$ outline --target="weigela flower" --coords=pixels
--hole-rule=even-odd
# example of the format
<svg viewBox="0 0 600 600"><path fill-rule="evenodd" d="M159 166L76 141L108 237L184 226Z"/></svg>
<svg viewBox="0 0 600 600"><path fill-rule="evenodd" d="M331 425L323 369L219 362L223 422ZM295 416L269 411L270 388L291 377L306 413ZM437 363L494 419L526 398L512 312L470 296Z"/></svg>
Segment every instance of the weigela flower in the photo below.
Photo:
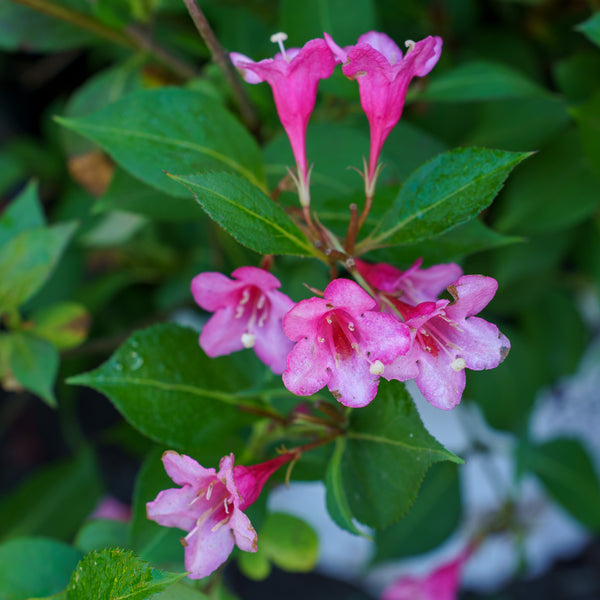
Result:
<svg viewBox="0 0 600 600"><path fill-rule="evenodd" d="M368 172L368 181L372 183L376 177L377 164L383 144L389 133L397 123L401 116L409 83L415 75L421 77L428 74L436 64L441 54L442 38L430 36L416 43L411 41L407 42L408 50L404 57L401 50L393 40L383 33L371 31L360 36L356 45L341 49L326 32L325 39L339 61L343 63L342 70L347 77L357 80L362 108L365 112L369 122L371 139Z"/></svg>
<svg viewBox="0 0 600 600"><path fill-rule="evenodd" d="M445 564L423 578L408 576L401 577L390 586L384 590L380 600L456 600L459 590L462 567L467 557L466 553Z"/></svg>
<svg viewBox="0 0 600 600"><path fill-rule="evenodd" d="M163 454L162 460L167 474L181 488L173 488L161 491L153 501L147 503L147 517L163 526L176 527L189 533L180 540L185 547L185 567L191 579L199 579L207 576L219 567L228 558L235 544L242 550L249 552L257 552L257 535L250 521L243 511L258 498L266 481L279 467L293 458L294 453L287 453L269 461L248 467L234 465L234 455L230 454L221 459L218 472L213 468L204 468L188 456L169 451Z"/></svg>
<svg viewBox="0 0 600 600"><path fill-rule="evenodd" d="M193 278L190 289L196 302L204 310L215 313L203 327L200 337L200 345L209 357L214 357L226 355L244 348L253 348L259 359L271 368L274 373L281 374L286 366L286 356L293 346L283 333L282 324L283 317L294 304L290 298L278 290L280 283L276 277L261 268L247 266L236 269L232 274L233 280L219 272L204 272Z"/></svg>
<svg viewBox="0 0 600 600"><path fill-rule="evenodd" d="M287 367L283 375L283 382L290 391L298 395L311 395L326 385L339 402L347 406L358 407L367 405L376 395L379 379L386 365L408 350L410 342L409 328L392 315L375 311L376 301L354 282L346 279L336 279L326 287L323 298L314 297L300 302L284 317L283 327L287 336L296 343L287 359Z"/></svg>
<svg viewBox="0 0 600 600"><path fill-rule="evenodd" d="M256 62L241 53L230 53L231 61L241 72L246 81L253 84L265 81L271 86L279 117L289 139L301 178L301 182L307 182L308 176L305 143L307 125L315 103L319 80L330 77L335 67L336 61L330 49L322 39L309 40L301 49L295 48L284 49L282 43L288 37L283 34L276 34L270 39L281 44L281 51L272 58Z"/></svg>
<svg viewBox="0 0 600 600"><path fill-rule="evenodd" d="M498 284L493 278L480 275L467 275L460 278L447 288L454 301L438 300L434 302L422 302L415 306L406 303L401 299L388 296L386 301L392 304L411 331L412 344L410 350L385 368L383 375L387 380L396 379L402 381L413 379L424 396L432 405L445 410L451 409L459 403L466 383L465 369L480 370L495 368L504 360L510 349L510 342L493 324L475 316L489 303L495 294Z"/></svg>
<svg viewBox="0 0 600 600"><path fill-rule="evenodd" d="M420 269L423 259L419 258L407 271L402 271L393 266L386 263L371 264L355 258L356 267L361 276L365 279L367 283L377 290L401 298L406 303L415 305L421 302L435 301L443 291L463 274L461 267L454 263L435 265L424 269Z"/></svg>

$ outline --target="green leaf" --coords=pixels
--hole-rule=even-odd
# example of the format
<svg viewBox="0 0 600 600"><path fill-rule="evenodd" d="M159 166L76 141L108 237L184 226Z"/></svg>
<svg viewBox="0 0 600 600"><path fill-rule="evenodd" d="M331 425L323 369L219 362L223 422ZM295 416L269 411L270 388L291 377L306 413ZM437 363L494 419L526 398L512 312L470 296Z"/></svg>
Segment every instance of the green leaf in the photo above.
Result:
<svg viewBox="0 0 600 600"><path fill-rule="evenodd" d="M145 184L130 175L124 170L117 168L114 174L108 189L98 200L94 206L94 212L123 211L134 213L150 217L154 219L168 221L185 221L205 219L204 214L199 210L197 205L188 198L181 198L169 195Z"/></svg>
<svg viewBox="0 0 600 600"><path fill-rule="evenodd" d="M0 217L0 248L19 233L28 229L43 226L45 223L44 213L38 198L37 187L37 183L31 181L27 186L9 205Z"/></svg>
<svg viewBox="0 0 600 600"><path fill-rule="evenodd" d="M600 530L600 483L598 477L588 453L579 440L564 438L553 440L529 449L527 453L527 466L535 473L542 482L550 495L575 518L589 528L595 531Z"/></svg>
<svg viewBox="0 0 600 600"><path fill-rule="evenodd" d="M25 537L8 541L0 545L0 600L26 600L33 597L48 596L60 592L66 585L73 570L81 556L80 552L64 543L54 540L39 538L29 538Z"/></svg>
<svg viewBox="0 0 600 600"><path fill-rule="evenodd" d="M260 253L269 254L315 255L316 251L308 241L305 235L282 209L257 187L242 177L230 173L217 172L186 176L170 175L172 179L185 186L193 193L197 201L210 217L218 223L240 243Z"/></svg>
<svg viewBox="0 0 600 600"><path fill-rule="evenodd" d="M84 524L78 532L74 541L74 546L83 553L87 553L96 550L113 547L126 547L128 539L128 523L122 521L118 521L107 519L92 519Z"/></svg>
<svg viewBox="0 0 600 600"><path fill-rule="evenodd" d="M71 538L87 515L91 513L99 498L102 490L93 455L87 449L74 458L49 466L29 477L20 487L5 495L0 504L0 532L3 539L27 535L41 535L66 539Z"/></svg>
<svg viewBox="0 0 600 600"><path fill-rule="evenodd" d="M257 552L240 552L237 558L237 563L242 573L248 578L257 581L261 581L267 578L270 574L272 570L271 564L262 548L262 543L258 548Z"/></svg>
<svg viewBox="0 0 600 600"><path fill-rule="evenodd" d="M123 600L145 600L169 587L185 576L185 573L174 573L164 572L154 568L131 552L116 548L91 552L82 559L77 566L66 589L66 600L89 600L93 598L98 599Z"/></svg>
<svg viewBox="0 0 600 600"><path fill-rule="evenodd" d="M260 543L265 554L276 566L290 572L307 572L313 569L318 557L318 537L314 530L304 520L288 514L275 512L268 514L266 521L260 532Z"/></svg>
<svg viewBox="0 0 600 600"><path fill-rule="evenodd" d="M428 85L422 92L409 96L410 100L422 100L440 102L463 102L493 100L509 98L525 98L547 94L546 91L517 71L501 63L482 61L476 61L463 64L440 75L432 75Z"/></svg>
<svg viewBox="0 0 600 600"><path fill-rule="evenodd" d="M509 182L503 195L496 226L500 232L527 235L550 233L555 233L582 221L598 209L600 201L600 180L592 170L582 152L577 133L572 127L554 139L516 173Z"/></svg>
<svg viewBox="0 0 600 600"><path fill-rule="evenodd" d="M594 169L595 173L600 176L600 143L598 139L600 132L600 91L591 97L588 101L579 105L571 111L577 122L585 155Z"/></svg>
<svg viewBox="0 0 600 600"><path fill-rule="evenodd" d="M457 465L449 463L434 464L427 474L417 500L406 516L389 528L376 533L376 553L373 562L380 562L392 559L397 559L423 553L440 546L456 529L461 519L460 485Z"/></svg>
<svg viewBox="0 0 600 600"><path fill-rule="evenodd" d="M372 0L353 0L351 7L343 0L307 0L301 3L294 0L282 0L279 10L280 18L280 30L289 34L292 45L300 46L309 39L322 37L324 31L328 32L340 46L355 44L359 36L366 31L376 28L375 6Z"/></svg>
<svg viewBox="0 0 600 600"><path fill-rule="evenodd" d="M580 31L592 42L598 46L600 46L600 12L595 12L592 16L582 23L575 28Z"/></svg>
<svg viewBox="0 0 600 600"><path fill-rule="evenodd" d="M488 206L499 191L510 171L530 154L508 152L478 148L453 149L436 157L415 171L403 185L394 204L370 236L360 244L359 248L371 248L383 245L411 244L440 234L471 219Z"/></svg>
<svg viewBox="0 0 600 600"><path fill-rule="evenodd" d="M199 348L197 332L172 323L164 323L135 333L98 369L68 379L69 383L89 386L107 395L116 407L131 424L149 437L169 447L193 453L195 449L211 444L227 453L229 437L236 429L252 422L256 417L240 410L239 406L253 403L255 398L245 396L242 391L252 386L252 381L243 370L241 358L235 356L211 359Z"/></svg>
<svg viewBox="0 0 600 600"><path fill-rule="evenodd" d="M433 463L446 460L462 462L458 457L448 451L427 432L405 387L397 381L389 382L381 381L377 397L369 406L355 410L351 413L346 445L340 464L343 485L351 512L357 520L376 529L386 528L406 514L415 500L424 476Z"/></svg>
<svg viewBox="0 0 600 600"><path fill-rule="evenodd" d="M101 146L112 156L114 160L131 174L146 183L172 195L185 197L186 192L166 176L164 172L190 173L215 169L236 172L260 187L263 183L262 164L259 148L248 132L221 106L211 99L192 91L173 88L162 88L129 94L90 116L74 119L56 118L59 123L87 137Z"/></svg>
<svg viewBox="0 0 600 600"><path fill-rule="evenodd" d="M200 591L181 582L178 582L154 597L154 600L210 600L210 597Z"/></svg>
<svg viewBox="0 0 600 600"><path fill-rule="evenodd" d="M24 332L15 332L10 334L10 368L15 379L26 389L36 394L52 407L56 407L56 399L53 391L59 364L59 355L57 349L49 342Z"/></svg>
<svg viewBox="0 0 600 600"><path fill-rule="evenodd" d="M48 279L77 227L77 223L63 223L49 227L37 227L23 231L8 241L0 250L0 313L17 308L36 293Z"/></svg>
<svg viewBox="0 0 600 600"><path fill-rule="evenodd" d="M85 340L89 330L91 318L87 310L83 305L72 302L62 302L41 309L33 313L28 319L33 325L29 331L38 338L46 340L52 344L59 350L66 350L77 346Z"/></svg>

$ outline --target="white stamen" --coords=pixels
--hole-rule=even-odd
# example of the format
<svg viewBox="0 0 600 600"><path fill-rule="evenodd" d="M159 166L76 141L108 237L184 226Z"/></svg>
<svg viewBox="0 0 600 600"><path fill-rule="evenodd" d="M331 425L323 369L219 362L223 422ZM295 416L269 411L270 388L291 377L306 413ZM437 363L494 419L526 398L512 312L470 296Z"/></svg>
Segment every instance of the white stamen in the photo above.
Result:
<svg viewBox="0 0 600 600"><path fill-rule="evenodd" d="M377 360L369 365L369 372L373 375L379 376L383 374L384 370L384 364L379 360Z"/></svg>
<svg viewBox="0 0 600 600"><path fill-rule="evenodd" d="M229 514L228 498L225 498L224 501L224 506L226 514Z"/></svg>
<svg viewBox="0 0 600 600"><path fill-rule="evenodd" d="M325 338L321 337L319 337L318 340L321 343L325 343Z"/></svg>
<svg viewBox="0 0 600 600"><path fill-rule="evenodd" d="M459 372L465 369L466 367L466 363L464 359L465 358L457 358L450 363L451 368L457 372Z"/></svg>
<svg viewBox="0 0 600 600"><path fill-rule="evenodd" d="M331 325L332 324L332 320L331 317L326 317L326 322Z"/></svg>
<svg viewBox="0 0 600 600"><path fill-rule="evenodd" d="M255 335L252 334L247 332L247 333L242 334L241 339L243 346L248 349L253 347L255 345L255 341L256 341Z"/></svg>
<svg viewBox="0 0 600 600"><path fill-rule="evenodd" d="M348 324L348 329L352 332L356 331L355 330L355 328L354 323L350 322Z"/></svg>
<svg viewBox="0 0 600 600"><path fill-rule="evenodd" d="M263 327L266 320L268 316L267 312L263 312L260 317L257 324L258 326L259 327Z"/></svg>
<svg viewBox="0 0 600 600"><path fill-rule="evenodd" d="M266 301L266 298L262 293L258 300L256 305L257 309L261 310L264 306Z"/></svg>
<svg viewBox="0 0 600 600"><path fill-rule="evenodd" d="M405 45L407 48L407 54L413 50L415 46L415 42L412 40L407 40L405 41Z"/></svg>
<svg viewBox="0 0 600 600"><path fill-rule="evenodd" d="M229 516L214 525L211 530L212 534L229 521L230 517Z"/></svg>
<svg viewBox="0 0 600 600"><path fill-rule="evenodd" d="M250 293L248 289L246 288L245 288L242 293L242 299L241 299L239 304L242 305L246 304L249 301L250 297Z"/></svg>
<svg viewBox="0 0 600 600"><path fill-rule="evenodd" d="M242 317L244 313L244 307L240 304L236 307L236 311L234 317L236 319L238 319Z"/></svg>
<svg viewBox="0 0 600 600"><path fill-rule="evenodd" d="M285 49L283 42L285 42L288 38L287 34L283 32L278 32L270 36L270 41L273 43L277 43L280 49L282 55L286 62L289 62Z"/></svg>
<svg viewBox="0 0 600 600"><path fill-rule="evenodd" d="M209 500L211 496L213 487L214 485L214 481L211 481L211 482L208 487L206 494L206 500Z"/></svg>

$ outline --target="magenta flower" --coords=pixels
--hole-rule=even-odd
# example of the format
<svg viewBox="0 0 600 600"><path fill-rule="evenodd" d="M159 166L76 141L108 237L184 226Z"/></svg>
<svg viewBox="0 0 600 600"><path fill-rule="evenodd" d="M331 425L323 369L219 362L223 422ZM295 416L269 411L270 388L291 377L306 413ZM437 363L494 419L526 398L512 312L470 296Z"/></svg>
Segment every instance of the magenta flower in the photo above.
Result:
<svg viewBox="0 0 600 600"><path fill-rule="evenodd" d="M197 304L206 311L215 313L204 326L200 338L200 345L209 357L214 357L227 355L244 348L253 348L259 359L272 369L274 373L281 374L286 367L286 357L293 345L284 335L282 325L283 317L294 304L288 296L277 290L280 286L279 280L267 271L257 267L247 266L236 269L232 274L233 280L218 272L204 272L193 278L191 285L191 290Z"/></svg>
<svg viewBox="0 0 600 600"><path fill-rule="evenodd" d="M397 123L401 116L409 83L416 76L422 77L428 74L436 64L441 54L442 38L430 36L416 43L407 41L408 51L404 56L397 44L385 34L372 31L360 36L356 45L341 49L326 32L325 39L339 61L343 63L342 70L347 77L357 79L362 107L369 121L371 141L367 179L367 189L372 190L376 178L378 161L383 144L389 133Z"/></svg>
<svg viewBox="0 0 600 600"><path fill-rule="evenodd" d="M275 57L256 62L239 53L230 53L231 61L241 72L246 81L253 84L265 81L271 86L279 117L289 139L297 165L301 184L308 186L308 171L305 146L306 128L316 100L318 80L330 77L336 64L333 54L323 39L310 40L300 49L296 48L284 49L282 42L288 37L284 34L276 34L270 39L280 44L281 50ZM305 204L307 200L301 195L300 200Z"/></svg>
<svg viewBox="0 0 600 600"><path fill-rule="evenodd" d="M415 305L421 302L435 301L443 291L463 274L461 267L454 263L440 264L424 269L420 268L423 261L421 257L408 270L402 271L393 266L386 263L371 264L355 258L357 270L370 286L378 290L402 299L406 303Z"/></svg>
<svg viewBox="0 0 600 600"><path fill-rule="evenodd" d="M176 527L189 533L180 540L185 547L185 567L191 579L199 579L207 576L225 562L235 545L246 552L257 552L257 535L244 510L258 498L266 481L279 467L294 457L294 453L287 453L269 461L248 467L234 465L234 454L221 458L218 474L214 468L204 468L188 456L169 451L163 454L162 460L168 475L181 488L173 488L161 491L153 501L147 503L147 517L166 527Z"/></svg>
<svg viewBox="0 0 600 600"><path fill-rule="evenodd" d="M495 368L504 360L510 349L510 341L492 324L475 316L491 301L497 289L497 282L493 278L480 275L467 275L460 278L447 288L455 301L441 300L434 302L422 302L415 307L388 295L386 300L391 303L411 330L412 344L410 350L385 368L383 375L387 380L396 379L402 381L413 379L424 396L432 405L445 410L451 409L460 402L466 381L465 369L480 370Z"/></svg>
<svg viewBox="0 0 600 600"><path fill-rule="evenodd" d="M409 576L401 577L390 586L384 590L380 600L457 600L462 568L467 556L466 552L454 560L443 565L428 575L421 578Z"/></svg>
<svg viewBox="0 0 600 600"><path fill-rule="evenodd" d="M355 282L345 279L336 279L326 287L323 298L314 297L300 302L284 317L283 327L287 336L296 343L287 359L287 367L283 374L283 381L288 390L298 395L311 395L326 385L339 402L347 406L358 407L367 405L376 395L379 379L386 365L408 350L410 343L409 329L392 315L374 311L377 303Z"/></svg>

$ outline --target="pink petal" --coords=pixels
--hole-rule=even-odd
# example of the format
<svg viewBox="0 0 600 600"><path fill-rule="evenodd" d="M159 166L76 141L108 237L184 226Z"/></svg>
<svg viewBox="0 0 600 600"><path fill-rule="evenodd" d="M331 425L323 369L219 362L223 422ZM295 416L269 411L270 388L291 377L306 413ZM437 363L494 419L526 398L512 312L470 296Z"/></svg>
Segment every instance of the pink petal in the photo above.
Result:
<svg viewBox="0 0 600 600"><path fill-rule="evenodd" d="M185 567L191 579L200 579L208 576L227 560L234 547L234 539L232 531L227 524L222 525L215 531L211 531L214 524L210 521L206 521L196 532L187 539L187 545L185 551Z"/></svg>
<svg viewBox="0 0 600 600"><path fill-rule="evenodd" d="M327 385L329 390L340 403L346 406L358 408L365 406L371 402L376 395L379 379L379 375L372 375L369 370L370 364L365 358L353 353L350 357L340 361L332 371L331 377Z"/></svg>
<svg viewBox="0 0 600 600"><path fill-rule="evenodd" d="M436 357L427 352L421 351L418 358L419 374L415 379L417 386L427 401L434 406L443 410L450 410L460 403L466 380L464 369L456 370L450 366L451 360L442 350Z"/></svg>
<svg viewBox="0 0 600 600"><path fill-rule="evenodd" d="M211 357L223 356L244 349L244 345L242 341L242 335L248 331L248 320L243 318L235 319L235 307L231 306L227 306L216 311L213 315L203 327L199 340L200 345L207 355Z"/></svg>
<svg viewBox="0 0 600 600"><path fill-rule="evenodd" d="M282 375L283 383L288 390L297 395L304 396L312 395L324 387L331 378L331 369L332 359L329 349L326 344L322 344L313 339L301 339L287 356L287 368Z"/></svg>
<svg viewBox="0 0 600 600"><path fill-rule="evenodd" d="M337 62L345 63L347 59L347 51L336 44L332 37L326 32L324 34L324 38L328 46L332 52Z"/></svg>
<svg viewBox="0 0 600 600"><path fill-rule="evenodd" d="M435 301L444 290L459 278L462 274L462 269L459 265L452 263L447 264L440 264L424 269L408 270L398 282L398 287L406 293L402 298L415 304L426 301Z"/></svg>
<svg viewBox="0 0 600 600"><path fill-rule="evenodd" d="M447 311L448 317L457 322L469 316L478 314L489 303L496 293L498 286L497 281L493 278L481 275L466 275L457 279L453 284L448 287L448 290L454 299L454 302L448 306Z"/></svg>
<svg viewBox="0 0 600 600"><path fill-rule="evenodd" d="M443 42L441 38L436 36L428 36L428 37L416 43L411 51L406 54L402 64L403 70L410 72L410 79L414 76L422 77L428 74L437 63L441 55Z"/></svg>
<svg viewBox="0 0 600 600"><path fill-rule="evenodd" d="M232 52L229 55L232 64L239 70L242 77L247 83L256 84L264 81L263 79L248 67L249 66L256 64L252 59L240 53Z"/></svg>
<svg viewBox="0 0 600 600"><path fill-rule="evenodd" d="M190 509L190 504L196 497L196 490L190 486L185 486L182 488L174 489L174 488L161 491L154 500L146 504L147 518L152 520L163 526L180 528L185 531L189 531L195 526L196 520Z"/></svg>
<svg viewBox="0 0 600 600"><path fill-rule="evenodd" d="M391 364L385 366L383 377L388 381L392 380L405 381L416 378L419 374L419 369L417 361L420 352L417 346L413 343L407 354L398 356Z"/></svg>
<svg viewBox="0 0 600 600"><path fill-rule="evenodd" d="M234 509L232 516L228 524L232 529L235 542L240 549L247 552L257 552L257 534L248 517L239 509Z"/></svg>
<svg viewBox="0 0 600 600"><path fill-rule="evenodd" d="M174 451L165 451L162 456L162 460L165 470L171 479L178 485L191 485L197 490L204 486L203 480L214 478L216 472L214 468L205 468L192 458L186 455L180 454Z"/></svg>
<svg viewBox="0 0 600 600"><path fill-rule="evenodd" d="M387 34L374 31L370 31L362 35L358 38L357 44L366 43L379 52L386 58L391 65L393 65L401 61L403 56L403 52L393 40Z"/></svg>
<svg viewBox="0 0 600 600"><path fill-rule="evenodd" d="M359 259L355 259L357 269L361 276L373 287L384 292L393 293L397 290L398 284L404 273L395 267L386 263L380 263L372 264Z"/></svg>
<svg viewBox="0 0 600 600"><path fill-rule="evenodd" d="M206 311L213 312L234 302L234 293L245 285L239 282L233 281L222 273L214 272L203 272L193 278L191 285L192 294L197 304Z"/></svg>
<svg viewBox="0 0 600 600"><path fill-rule="evenodd" d="M273 373L279 375L285 371L287 364L287 356L293 347L293 342L286 337L283 330L282 318L277 319L271 318L265 322L263 328L254 328L255 340L254 350L259 359L271 369Z"/></svg>
<svg viewBox="0 0 600 600"><path fill-rule="evenodd" d="M376 308L376 302L363 288L353 281L347 279L339 278L332 281L326 288L324 292L324 300L329 302L335 306L344 308L353 313L360 313Z"/></svg>
<svg viewBox="0 0 600 600"><path fill-rule="evenodd" d="M360 342L361 350L371 362L378 360L385 364L389 364L398 356L406 353L410 347L410 328L391 314L368 311L359 319L361 340Z"/></svg>
<svg viewBox="0 0 600 600"><path fill-rule="evenodd" d="M293 341L298 341L311 336L316 336L316 328L318 319L330 310L327 306L327 301L321 298L314 297L309 299L303 300L294 306L283 318L283 328L286 336Z"/></svg>
<svg viewBox="0 0 600 600"><path fill-rule="evenodd" d="M261 268L250 266L244 266L238 268L232 272L231 276L240 281L257 286L265 293L280 287L280 281L273 275L269 272Z"/></svg>

